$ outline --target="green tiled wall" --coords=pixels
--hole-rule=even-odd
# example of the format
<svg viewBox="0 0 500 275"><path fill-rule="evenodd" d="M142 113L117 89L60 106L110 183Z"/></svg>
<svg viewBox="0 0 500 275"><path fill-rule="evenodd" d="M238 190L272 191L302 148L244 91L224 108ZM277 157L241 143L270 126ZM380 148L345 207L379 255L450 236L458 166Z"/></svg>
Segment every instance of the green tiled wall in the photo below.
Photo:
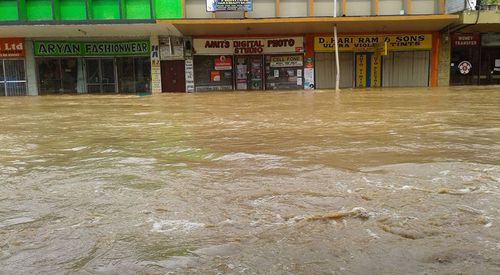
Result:
<svg viewBox="0 0 500 275"><path fill-rule="evenodd" d="M19 19L18 15L17 4L17 0L0 0L0 21L18 20Z"/></svg>
<svg viewBox="0 0 500 275"><path fill-rule="evenodd" d="M169 19L182 18L182 0L18 0L0 0L0 21L7 21L26 20L30 21L51 20L116 20L121 19L125 20L130 19Z"/></svg>

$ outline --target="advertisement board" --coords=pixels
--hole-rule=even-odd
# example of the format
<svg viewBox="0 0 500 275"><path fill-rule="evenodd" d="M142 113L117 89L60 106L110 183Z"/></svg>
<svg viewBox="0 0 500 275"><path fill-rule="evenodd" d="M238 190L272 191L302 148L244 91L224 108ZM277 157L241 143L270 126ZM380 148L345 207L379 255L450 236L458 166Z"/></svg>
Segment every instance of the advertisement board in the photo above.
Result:
<svg viewBox="0 0 500 275"><path fill-rule="evenodd" d="M206 1L207 7L207 12L228 11L252 11L253 9L253 1L251 0L208 0Z"/></svg>

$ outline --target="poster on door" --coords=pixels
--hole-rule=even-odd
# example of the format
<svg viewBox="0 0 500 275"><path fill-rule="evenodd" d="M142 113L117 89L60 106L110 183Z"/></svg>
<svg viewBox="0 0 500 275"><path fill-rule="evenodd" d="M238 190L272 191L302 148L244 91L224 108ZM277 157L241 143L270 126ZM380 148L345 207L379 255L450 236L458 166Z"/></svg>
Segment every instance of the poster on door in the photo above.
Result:
<svg viewBox="0 0 500 275"><path fill-rule="evenodd" d="M370 71L370 87L381 87L382 75L382 56L379 54L371 54Z"/></svg>
<svg viewBox="0 0 500 275"><path fill-rule="evenodd" d="M223 55L216 57L214 61L215 67L214 65L215 70L219 71L228 70L232 70L232 61L231 56L228 56Z"/></svg>
<svg viewBox="0 0 500 275"><path fill-rule="evenodd" d="M362 88L367 86L367 54L365 53L358 53L360 54L356 54L356 87Z"/></svg>

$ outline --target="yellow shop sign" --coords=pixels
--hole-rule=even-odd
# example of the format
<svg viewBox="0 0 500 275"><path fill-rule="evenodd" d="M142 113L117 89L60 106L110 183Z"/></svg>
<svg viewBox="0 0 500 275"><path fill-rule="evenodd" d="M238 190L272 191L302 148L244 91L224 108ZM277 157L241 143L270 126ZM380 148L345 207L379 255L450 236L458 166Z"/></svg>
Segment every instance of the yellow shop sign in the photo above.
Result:
<svg viewBox="0 0 500 275"><path fill-rule="evenodd" d="M381 44L385 42L387 43L387 50L398 50L421 49L432 49L432 34L389 34L387 35L354 35L338 36L338 43L339 51L376 51ZM314 51L335 51L334 36L316 36L314 42Z"/></svg>

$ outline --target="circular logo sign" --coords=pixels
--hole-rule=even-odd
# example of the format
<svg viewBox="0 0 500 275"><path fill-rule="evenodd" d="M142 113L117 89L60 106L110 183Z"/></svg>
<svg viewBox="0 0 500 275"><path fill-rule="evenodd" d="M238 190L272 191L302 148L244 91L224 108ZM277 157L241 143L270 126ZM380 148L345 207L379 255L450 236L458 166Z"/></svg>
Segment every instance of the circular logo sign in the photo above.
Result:
<svg viewBox="0 0 500 275"><path fill-rule="evenodd" d="M458 68L461 74L466 75L471 71L472 66L470 62L466 61L463 61L459 63Z"/></svg>

